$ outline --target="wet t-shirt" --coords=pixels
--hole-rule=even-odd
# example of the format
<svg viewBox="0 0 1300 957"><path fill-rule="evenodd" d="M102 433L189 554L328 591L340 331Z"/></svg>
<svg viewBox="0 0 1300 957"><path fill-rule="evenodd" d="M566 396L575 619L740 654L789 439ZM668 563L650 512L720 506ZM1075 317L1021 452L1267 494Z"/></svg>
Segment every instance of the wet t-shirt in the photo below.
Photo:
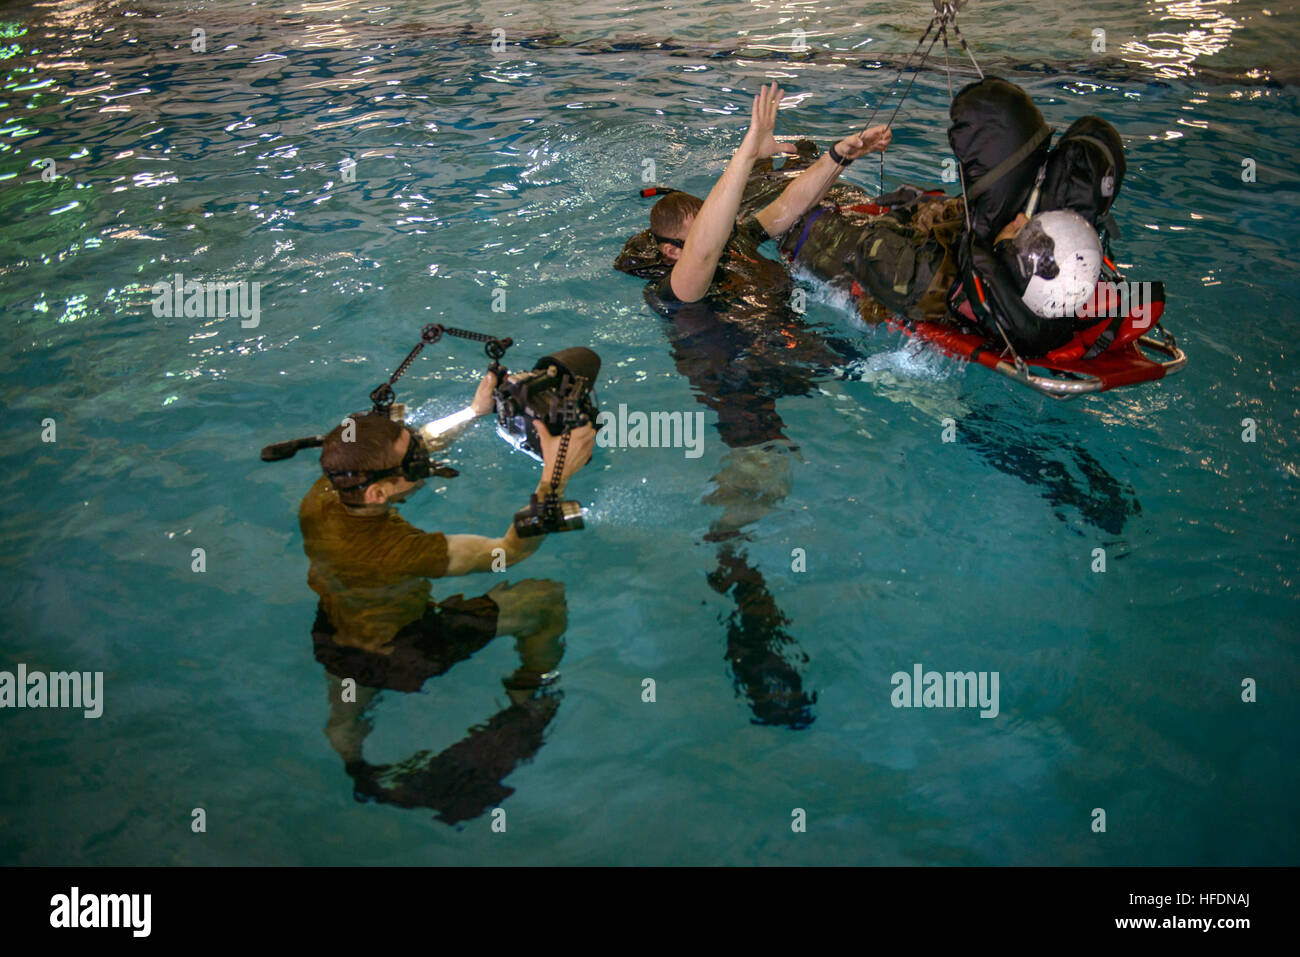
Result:
<svg viewBox="0 0 1300 957"><path fill-rule="evenodd" d="M734 299L757 297L774 305L783 305L788 300L792 285L789 275L782 265L762 255L758 248L770 238L756 217L750 215L737 225L723 250L710 287L702 300L727 301ZM681 302L671 289L671 270L655 285L655 294L666 305Z"/></svg>
<svg viewBox="0 0 1300 957"><path fill-rule="evenodd" d="M724 251L707 294L698 301L683 303L673 294L667 274L648 284L645 293L648 304L668 321L674 364L690 381L700 401L717 414L720 437L729 448L744 447L787 438L776 404L780 397L810 394L818 378L840 358L791 306L794 283L783 263L763 256L758 249L769 237L756 218L749 215L738 224Z"/></svg>
<svg viewBox="0 0 1300 957"><path fill-rule="evenodd" d="M299 515L304 550L311 562L307 583L320 597L320 608L336 631L335 643L373 650L382 649L400 629L423 616L431 598L429 579L444 576L449 565L446 536L417 529L391 509L376 515L355 515L344 505L324 475L311 488L300 505Z"/></svg>

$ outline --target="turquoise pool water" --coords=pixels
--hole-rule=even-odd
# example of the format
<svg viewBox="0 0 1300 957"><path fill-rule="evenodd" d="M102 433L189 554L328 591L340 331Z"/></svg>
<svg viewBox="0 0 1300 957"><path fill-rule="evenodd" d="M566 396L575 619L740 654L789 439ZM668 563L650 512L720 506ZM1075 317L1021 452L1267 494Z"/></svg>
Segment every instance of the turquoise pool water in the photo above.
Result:
<svg viewBox="0 0 1300 957"><path fill-rule="evenodd" d="M734 548L773 606L810 703L806 728L757 725L724 660L744 595L715 588L726 545L706 540L721 511L712 492L727 453L710 416L700 457L674 449L604 449L569 488L590 509L585 532L555 537L509 577L562 581L569 603L561 703L540 751L506 778L508 830L494 834L488 813L450 828L426 810L360 802L324 734L328 688L310 642L314 607L295 509L317 473L312 453L275 466L257 460L263 444L319 430L365 402L431 321L513 336L517 364L562 346L588 344L603 356L601 404L651 410L703 410L672 360L663 324L611 261L648 209L634 194L650 159L659 181L704 193L738 144L757 85L778 78L793 96L776 132L829 142L866 118L923 29L929 4L707 1L696 3L56 3L8 7L0 18L0 303L4 314L0 669L104 671L103 717L58 710L0 711L0 862L25 864L424 863L1297 864L1297 329L1298 91L1289 61L1300 35L1295 9L1267 2L970 3L961 22L982 64L1024 85L1057 129L1092 111L1118 126L1129 148L1118 251L1133 276L1167 283L1167 323L1191 358L1178 377L1062 405L857 324L845 306L812 289L808 333L849 344L849 379L826 375L776 407L800 453L786 493ZM378 764L449 747L501 708L514 650L506 638L413 694L383 693L365 753ZM537 476L482 423L452 450L463 477L412 498L403 513L421 528L499 534ZM936 183L946 154L946 79L922 73L900 117L884 182ZM260 283L260 321L154 317L151 286L174 275ZM892 707L892 674L924 668L999 673L1000 713ZM442 343L408 372L398 392L422 421L461 407L483 366L474 346ZM499 576L435 583L436 596L487 591ZM848 180L876 187L875 162L855 165ZM1094 28L1107 30L1107 54L1090 52ZM956 421L958 442L941 441L944 418ZM799 28L811 54L789 55Z"/></svg>

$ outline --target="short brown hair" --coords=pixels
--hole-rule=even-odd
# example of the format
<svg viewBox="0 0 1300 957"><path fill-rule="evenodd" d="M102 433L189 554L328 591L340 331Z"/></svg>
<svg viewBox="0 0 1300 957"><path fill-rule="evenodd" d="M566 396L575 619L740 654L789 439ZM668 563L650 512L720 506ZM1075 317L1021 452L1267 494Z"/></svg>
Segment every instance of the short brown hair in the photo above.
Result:
<svg viewBox="0 0 1300 957"><path fill-rule="evenodd" d="M677 191L664 196L652 207L650 215L650 227L652 233L661 236L684 239L685 227L687 221L697 215L703 204L702 200L692 195Z"/></svg>
<svg viewBox="0 0 1300 957"><path fill-rule="evenodd" d="M344 441L345 422L338 425L326 436L321 453L321 466L333 486L339 493L340 500L347 504L362 504L364 500L364 473L391 468L396 464L394 448L404 429L403 425L384 416L358 413L348 417L354 425L352 441ZM354 473L335 478L331 473Z"/></svg>

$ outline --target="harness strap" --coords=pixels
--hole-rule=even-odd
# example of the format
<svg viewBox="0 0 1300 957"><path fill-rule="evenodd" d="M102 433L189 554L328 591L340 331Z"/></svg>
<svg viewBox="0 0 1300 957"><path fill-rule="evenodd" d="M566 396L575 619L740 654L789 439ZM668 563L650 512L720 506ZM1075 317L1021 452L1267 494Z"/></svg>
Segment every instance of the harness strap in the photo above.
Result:
<svg viewBox="0 0 1300 957"><path fill-rule="evenodd" d="M1114 316L1105 329L1085 352L1081 358L1085 360L1091 360L1096 358L1108 349L1114 340L1126 318L1125 316Z"/></svg>
<svg viewBox="0 0 1300 957"><path fill-rule="evenodd" d="M1041 143L1051 135L1052 129L1044 124L1028 141L970 186L967 192L967 202L972 202L1033 153Z"/></svg>
<svg viewBox="0 0 1300 957"><path fill-rule="evenodd" d="M808 218L796 244L790 259L796 259L802 247L809 237L811 229L813 225L819 217L827 211L828 207L822 206Z"/></svg>
<svg viewBox="0 0 1300 957"><path fill-rule="evenodd" d="M1075 134L1067 138L1070 141L1078 141L1091 143L1101 149L1112 167L1112 169L1119 170L1109 145L1104 141L1098 138L1084 134Z"/></svg>

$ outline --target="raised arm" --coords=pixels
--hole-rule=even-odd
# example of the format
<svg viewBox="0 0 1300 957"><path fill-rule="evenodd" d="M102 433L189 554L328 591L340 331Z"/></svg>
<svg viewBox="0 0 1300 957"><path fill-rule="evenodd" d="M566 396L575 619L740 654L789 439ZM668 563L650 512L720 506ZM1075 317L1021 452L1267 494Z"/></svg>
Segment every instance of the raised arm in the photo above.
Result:
<svg viewBox="0 0 1300 957"><path fill-rule="evenodd" d="M756 217L769 236L776 237L784 233L820 200L849 162L869 152L883 152L893 137L888 126L877 126L853 134L836 144L834 151L845 163L837 163L828 151L790 183L777 199L759 212Z"/></svg>
<svg viewBox="0 0 1300 957"><path fill-rule="evenodd" d="M686 237L681 254L670 275L670 284L674 295L683 302L697 301L707 293L723 250L733 231L744 189L755 160L779 152L794 152L793 144L780 144L772 136L781 93L776 83L762 87L754 101L749 130L724 172L706 198Z"/></svg>
<svg viewBox="0 0 1300 957"><path fill-rule="evenodd" d="M420 431L423 439L430 452L439 452L448 447L476 417L492 412L495 406L493 395L496 379L494 373L486 372L480 382L471 404L460 411L430 422L423 426Z"/></svg>

